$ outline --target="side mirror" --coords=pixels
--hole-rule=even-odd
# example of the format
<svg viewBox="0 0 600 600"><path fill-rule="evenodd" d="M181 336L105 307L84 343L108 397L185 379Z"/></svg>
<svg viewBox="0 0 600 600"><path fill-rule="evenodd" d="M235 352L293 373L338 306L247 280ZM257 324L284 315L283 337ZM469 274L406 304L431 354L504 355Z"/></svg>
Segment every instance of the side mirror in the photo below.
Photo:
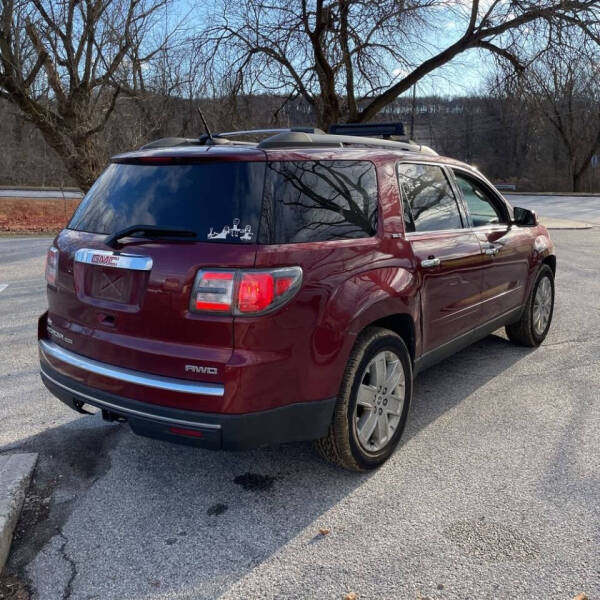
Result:
<svg viewBox="0 0 600 600"><path fill-rule="evenodd" d="M527 226L532 227L538 225L538 219L535 211L530 210L525 208L518 207L514 207L514 218L513 223L519 226Z"/></svg>

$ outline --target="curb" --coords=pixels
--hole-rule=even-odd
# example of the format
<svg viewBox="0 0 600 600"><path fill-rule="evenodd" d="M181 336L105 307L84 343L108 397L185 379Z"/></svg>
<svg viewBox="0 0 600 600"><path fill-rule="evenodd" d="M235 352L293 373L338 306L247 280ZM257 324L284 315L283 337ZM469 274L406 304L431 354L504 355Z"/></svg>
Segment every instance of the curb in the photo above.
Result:
<svg viewBox="0 0 600 600"><path fill-rule="evenodd" d="M567 197L595 197L600 198L600 192L530 192L498 190L504 195L530 196Z"/></svg>
<svg viewBox="0 0 600 600"><path fill-rule="evenodd" d="M6 190L7 191L13 190L24 191L39 191L70 192L76 192L81 194L81 190L79 188L72 186L61 187L59 186L30 186L8 185L0 185L0 191Z"/></svg>
<svg viewBox="0 0 600 600"><path fill-rule="evenodd" d="M593 225L589 223L549 217L539 216L539 222L549 230L583 230L592 229Z"/></svg>
<svg viewBox="0 0 600 600"><path fill-rule="evenodd" d="M25 454L10 454L0 455L0 574L3 569L9 554L13 533L19 518L25 497L38 456L35 452Z"/></svg>
<svg viewBox="0 0 600 600"><path fill-rule="evenodd" d="M552 225L545 225L542 223L548 230L555 231L559 230L568 231L575 231L588 230L593 228L593 226L586 224L579 226Z"/></svg>

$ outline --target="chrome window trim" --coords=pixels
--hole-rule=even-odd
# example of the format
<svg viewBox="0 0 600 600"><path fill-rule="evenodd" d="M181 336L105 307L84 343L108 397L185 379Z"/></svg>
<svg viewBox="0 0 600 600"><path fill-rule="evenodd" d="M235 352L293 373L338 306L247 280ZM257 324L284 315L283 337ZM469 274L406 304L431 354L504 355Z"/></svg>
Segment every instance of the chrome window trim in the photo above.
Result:
<svg viewBox="0 0 600 600"><path fill-rule="evenodd" d="M500 224L482 225L476 226L472 226L469 228L476 232L481 230L498 231L505 231L510 228L509 224L502 223Z"/></svg>
<svg viewBox="0 0 600 600"><path fill-rule="evenodd" d="M148 271L152 269L153 263L152 258L144 256L130 254L126 254L104 250L81 248L75 252L74 261L80 263L107 267L141 271ZM94 262L94 256L107 257L115 257L114 262Z"/></svg>
<svg viewBox="0 0 600 600"><path fill-rule="evenodd" d="M224 395L224 385L214 383L196 382L150 374L111 365L87 358L67 350L51 342L44 340L39 340L39 346L43 356L49 356L57 360L86 371L121 381L152 388L197 395L215 396L220 397Z"/></svg>
<svg viewBox="0 0 600 600"><path fill-rule="evenodd" d="M106 408L117 412L150 420L163 422L175 425L183 425L189 427L220 430L222 425L217 424L205 423L173 418L137 410L108 402L74 389L58 381L47 373L41 368L41 373L55 385L79 397L87 399L89 403L100 408Z"/></svg>
<svg viewBox="0 0 600 600"><path fill-rule="evenodd" d="M472 232L473 228L469 226L463 228L443 229L435 230L431 230L416 232L408 232L404 234L405 238L409 239L412 237L427 237L431 235L440 237L444 235Z"/></svg>

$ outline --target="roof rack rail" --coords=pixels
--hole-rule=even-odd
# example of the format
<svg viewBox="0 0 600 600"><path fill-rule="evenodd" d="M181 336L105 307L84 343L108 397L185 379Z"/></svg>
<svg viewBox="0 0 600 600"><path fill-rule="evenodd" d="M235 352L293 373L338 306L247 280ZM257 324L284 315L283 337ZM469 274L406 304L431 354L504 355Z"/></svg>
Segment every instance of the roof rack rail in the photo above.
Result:
<svg viewBox="0 0 600 600"><path fill-rule="evenodd" d="M257 142L236 141L232 141L224 137L219 137L215 134L210 139L208 135L204 134L199 138L184 138L170 137L157 139L144 145L140 148L142 150L164 148L182 146L199 146L222 145L229 145L233 144L237 145L255 147Z"/></svg>
<svg viewBox="0 0 600 600"><path fill-rule="evenodd" d="M346 146L358 146L376 148L385 148L409 152L415 152L433 155L438 155L435 151L428 147L417 144L411 140L388 139L392 136L398 137L398 132L404 129L401 123L377 123L375 124L340 124L332 126L330 130L341 131L337 134L326 134L321 129L310 127L300 127L277 129L264 129L246 130L216 133L211 136L204 134L197 139L172 137L159 139L142 146L143 150L148 149L181 146L192 146L231 145L257 147L261 149L292 148L342 148ZM247 135L269 135L259 143L228 139ZM361 136L349 134L355 131L365 134ZM386 139L370 137L368 135L374 136L381 135Z"/></svg>
<svg viewBox="0 0 600 600"><path fill-rule="evenodd" d="M344 135L320 134L312 134L301 132L283 132L275 135L264 140L257 145L258 148L265 149L308 147L337 147L339 148L352 145L375 148L385 148L396 150L421 153L432 155L438 155L435 151L428 147L409 142L388 140L389 139L376 139L368 137Z"/></svg>
<svg viewBox="0 0 600 600"><path fill-rule="evenodd" d="M229 138L241 137L251 135L273 135L281 133L289 133L298 132L314 134L324 134L324 131L318 128L310 127L294 127L290 128L266 128L215 133L211 135L204 134L197 138L169 137L154 140L142 146L141 150L182 146L207 145L228 145L230 144L248 146L256 146L257 142L251 142L235 140L230 140Z"/></svg>
<svg viewBox="0 0 600 600"><path fill-rule="evenodd" d="M233 131L214 134L213 137L229 138L230 137L238 137L248 135L257 135L272 134L296 132L300 132L314 134L324 134L325 132L318 128L308 127L293 127L291 128L268 128L248 130Z"/></svg>

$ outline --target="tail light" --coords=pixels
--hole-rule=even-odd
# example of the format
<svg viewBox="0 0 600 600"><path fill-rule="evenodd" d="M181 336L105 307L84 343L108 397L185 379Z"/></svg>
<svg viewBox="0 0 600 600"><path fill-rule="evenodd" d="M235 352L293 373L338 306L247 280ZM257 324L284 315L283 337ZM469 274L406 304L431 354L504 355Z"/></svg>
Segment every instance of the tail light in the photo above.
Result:
<svg viewBox="0 0 600 600"><path fill-rule="evenodd" d="M288 267L279 269L261 270L228 271L222 270L202 270L197 273L192 292L190 308L193 312L219 312L240 315L254 315L269 312L285 304L293 297L300 287L302 279L302 269L298 267Z"/></svg>
<svg viewBox="0 0 600 600"><path fill-rule="evenodd" d="M193 299L192 308L197 311L209 311L230 312L232 307L233 290L235 273L230 271L199 271L196 277L192 299Z"/></svg>
<svg viewBox="0 0 600 600"><path fill-rule="evenodd" d="M47 255L45 275L46 280L49 285L55 286L56 284L58 270L58 266L59 252L57 248L52 246L47 250Z"/></svg>

